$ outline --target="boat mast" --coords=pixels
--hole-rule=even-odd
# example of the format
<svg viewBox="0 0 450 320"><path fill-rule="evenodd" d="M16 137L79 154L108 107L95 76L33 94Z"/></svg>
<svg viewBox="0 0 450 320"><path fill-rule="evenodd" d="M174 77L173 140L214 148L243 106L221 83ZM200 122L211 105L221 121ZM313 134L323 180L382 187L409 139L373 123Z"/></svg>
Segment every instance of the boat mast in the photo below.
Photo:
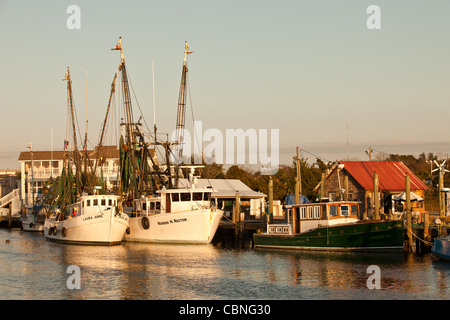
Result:
<svg viewBox="0 0 450 320"><path fill-rule="evenodd" d="M103 124L99 142L97 150L97 155L95 163L93 172L96 173L97 168L101 153L101 151L103 144L103 140L106 126L110 108L111 104L112 98L115 92L115 82L117 77L117 73L116 72L113 81L111 85L111 90L108 104L105 118Z"/></svg>
<svg viewBox="0 0 450 320"><path fill-rule="evenodd" d="M79 160L79 154L77 140L74 111L73 97L72 90L72 83L70 75L69 67L67 67L67 69L64 80L62 81L67 81L67 88L69 99L69 101L71 112L72 127L73 131L74 147L73 160L75 163L76 171L75 175L76 177L76 186L77 194L79 194L79 175L80 171L79 169L80 165Z"/></svg>
<svg viewBox="0 0 450 320"><path fill-rule="evenodd" d="M186 104L185 100L186 92L186 82L188 69L187 66L187 56L193 52L188 52L189 48L189 45L187 41L185 41L185 47L183 63L181 82L180 87L178 104L177 121L176 129L178 138L177 143L181 145L179 151L179 157L182 157L183 151L183 145L182 147L183 140L183 136L185 124L185 112Z"/></svg>

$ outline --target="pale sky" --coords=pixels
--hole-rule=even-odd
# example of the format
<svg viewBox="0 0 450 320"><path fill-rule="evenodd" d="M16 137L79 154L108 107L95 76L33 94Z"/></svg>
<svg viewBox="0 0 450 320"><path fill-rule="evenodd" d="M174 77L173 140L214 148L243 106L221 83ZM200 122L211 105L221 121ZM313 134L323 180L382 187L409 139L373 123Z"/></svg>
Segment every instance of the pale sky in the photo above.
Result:
<svg viewBox="0 0 450 320"><path fill-rule="evenodd" d="M203 128L232 129L280 129L280 162L290 164L297 146L323 158L333 161L347 159L347 138L349 142L349 159L368 160L365 152L370 146L377 151L417 155L421 152L450 153L450 18L450 1L419 1L411 0L385 1L374 0L272 1L251 0L229 1L20 1L0 0L0 56L2 61L0 82L1 106L0 130L1 140L0 169L19 169L18 156L31 141L35 150L51 150L62 150L66 132L67 106L66 82L62 81L66 68L70 67L80 131L84 136L86 107L87 111L89 144L96 145L108 101L111 83L120 61L119 52L110 50L122 35L125 56L133 88L147 123L153 125L152 57L155 63L156 119L159 132L170 132L175 129L179 86L185 40L189 42L192 53L189 57L190 93L195 120L202 120ZM66 11L70 5L78 5L81 11L80 29L69 30L65 22L71 16ZM370 15L366 11L370 5L378 5L381 10L379 30L369 30L366 23ZM186 118L186 127L193 126L190 108ZM303 156L316 160L311 154L303 152Z"/></svg>

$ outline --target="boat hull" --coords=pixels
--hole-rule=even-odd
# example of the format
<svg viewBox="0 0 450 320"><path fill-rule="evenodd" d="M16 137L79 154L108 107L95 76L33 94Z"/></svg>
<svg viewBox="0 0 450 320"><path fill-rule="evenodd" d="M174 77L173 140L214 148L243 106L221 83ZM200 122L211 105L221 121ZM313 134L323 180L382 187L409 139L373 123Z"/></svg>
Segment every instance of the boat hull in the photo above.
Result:
<svg viewBox="0 0 450 320"><path fill-rule="evenodd" d="M219 210L213 211L209 209L198 210L173 213L168 213L150 214L146 216L131 217L129 221L129 228L125 234L123 240L133 242L148 242L171 243L182 243L205 244L209 244L212 240L216 232L224 211ZM143 220L148 219L148 224Z"/></svg>
<svg viewBox="0 0 450 320"><path fill-rule="evenodd" d="M44 219L42 216L42 222L41 219L37 219L37 222L33 215L29 215L24 219L22 219L22 229L23 231L32 232L44 232L44 222L43 224Z"/></svg>
<svg viewBox="0 0 450 320"><path fill-rule="evenodd" d="M61 221L56 221L46 220L44 226L44 234L47 240L55 242L74 244L101 245L115 245L120 244L127 228L129 219L127 215L119 212L116 215L115 210L108 210L101 213L98 212L86 215L79 216Z"/></svg>
<svg viewBox="0 0 450 320"><path fill-rule="evenodd" d="M392 251L403 250L404 236L404 229L402 221L365 221L362 222L318 228L301 234L288 235L266 234L254 234L253 241L255 248L281 248L286 249L309 250L344 251Z"/></svg>
<svg viewBox="0 0 450 320"><path fill-rule="evenodd" d="M434 242L431 251L433 255L440 259L450 261L450 239L446 238L436 238Z"/></svg>

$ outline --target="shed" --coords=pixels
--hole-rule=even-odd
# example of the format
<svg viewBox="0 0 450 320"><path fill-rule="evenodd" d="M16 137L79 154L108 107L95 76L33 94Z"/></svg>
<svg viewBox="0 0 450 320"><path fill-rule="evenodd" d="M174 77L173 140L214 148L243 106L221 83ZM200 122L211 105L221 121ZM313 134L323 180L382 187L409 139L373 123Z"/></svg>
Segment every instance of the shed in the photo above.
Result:
<svg viewBox="0 0 450 320"><path fill-rule="evenodd" d="M346 196L349 201L360 201L360 212L365 217L370 217L373 213L373 205L374 173L378 174L378 182L381 213L390 214L395 212L394 197L405 191L405 178L408 173L410 180L410 187L411 191L423 198L425 192L428 188L402 161L340 161L330 169L326 175L324 195L330 201L344 199ZM413 211L420 212L425 212L424 202L413 202L412 207ZM313 189L319 193L321 192L321 182Z"/></svg>

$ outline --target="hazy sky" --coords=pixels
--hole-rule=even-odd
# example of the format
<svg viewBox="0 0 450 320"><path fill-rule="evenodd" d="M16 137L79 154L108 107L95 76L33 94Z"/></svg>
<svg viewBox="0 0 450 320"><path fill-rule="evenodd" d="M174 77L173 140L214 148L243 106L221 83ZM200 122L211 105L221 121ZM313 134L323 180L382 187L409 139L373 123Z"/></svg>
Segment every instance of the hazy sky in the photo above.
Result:
<svg viewBox="0 0 450 320"><path fill-rule="evenodd" d="M66 133L67 105L66 82L62 81L66 68L70 67L80 130L84 136L86 101L86 73L87 69L87 110L89 142L96 145L108 101L111 83L120 61L119 52L110 50L122 35L127 66L136 96L148 124L153 125L152 61L154 57L157 123L159 132L170 132L175 128L179 85L185 40L190 43L189 72L191 98L195 120L201 120L204 128L217 128L225 132L227 128L280 129L280 163L290 163L297 146L328 160L347 159L347 136L350 158L368 159L364 152L370 147L378 151L416 155L421 152L446 153L450 150L449 132L450 107L450 1L379 0L269 1L254 0L224 1L0 1L0 44L1 72L0 81L1 107L0 128L1 140L0 169L20 168L17 159L31 140L34 150L50 150L52 138L54 150L62 150ZM72 15L66 12L69 5L78 5L81 11L80 29L69 30L65 21ZM369 30L366 23L370 15L366 11L370 5L379 5L381 30ZM187 111L186 126L192 125L191 110ZM302 152L303 156L315 160L308 152Z"/></svg>

